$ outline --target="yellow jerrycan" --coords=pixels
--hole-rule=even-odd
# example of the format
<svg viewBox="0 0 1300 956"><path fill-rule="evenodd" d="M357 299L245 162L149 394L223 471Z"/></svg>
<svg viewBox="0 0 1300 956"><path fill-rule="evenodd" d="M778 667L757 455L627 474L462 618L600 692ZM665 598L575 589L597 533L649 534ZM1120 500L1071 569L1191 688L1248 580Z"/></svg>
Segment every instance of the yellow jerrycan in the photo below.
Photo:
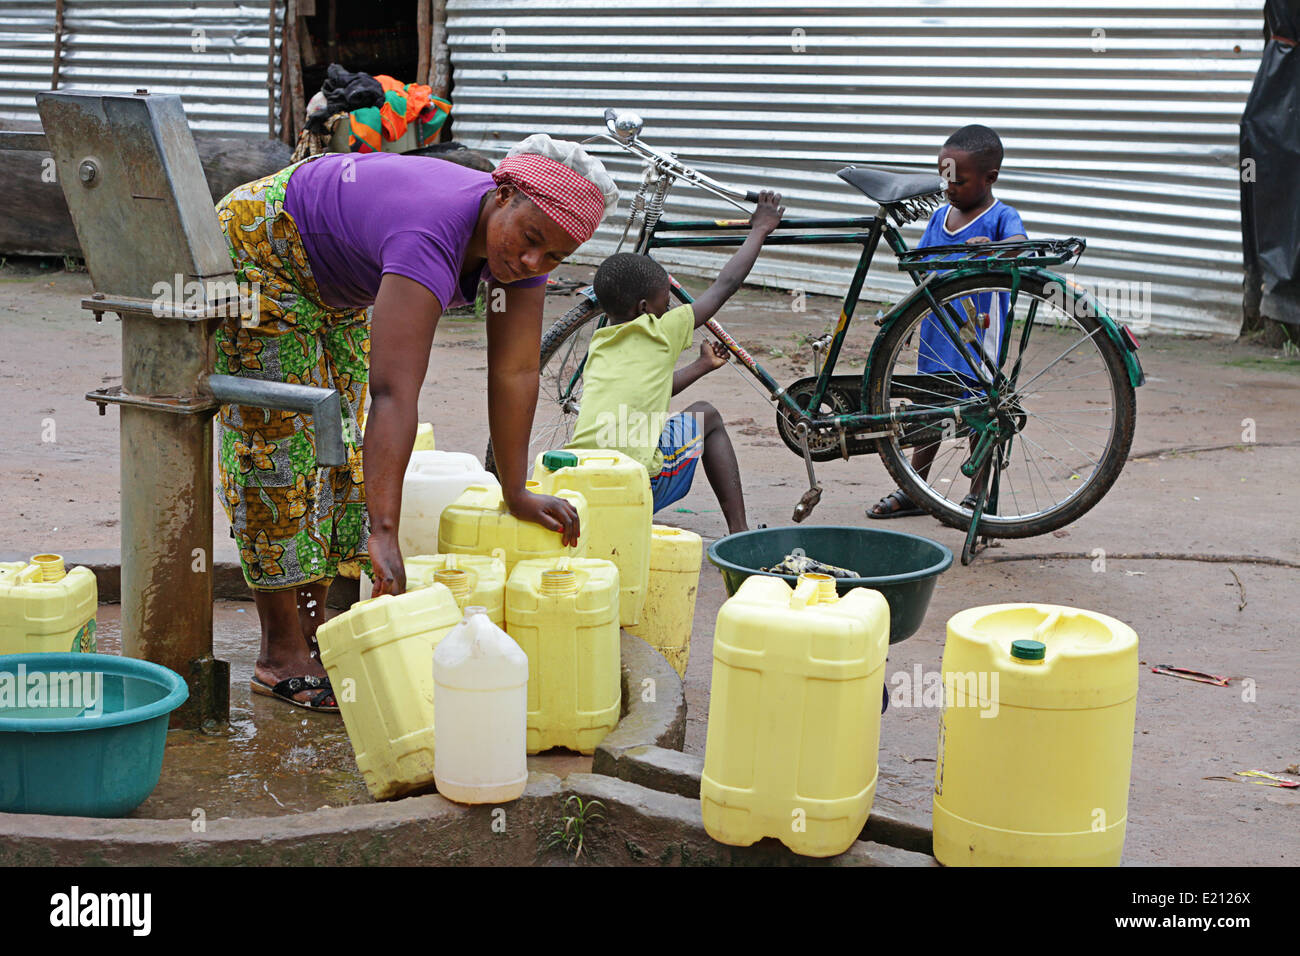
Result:
<svg viewBox="0 0 1300 956"><path fill-rule="evenodd" d="M409 557L404 560L407 590L426 587L436 582L447 586L462 611L469 606L482 606L493 623L499 627L504 627L504 590L506 578L504 552L498 548L495 555L432 554ZM362 600L370 599L374 591L369 577L362 574L360 595Z"/></svg>
<svg viewBox="0 0 1300 956"><path fill-rule="evenodd" d="M493 555L442 554L417 556L406 561L408 588L426 586L437 583L447 586L462 611L472 606L481 607L495 626L504 628L504 598L506 578L504 551L498 548Z"/></svg>
<svg viewBox="0 0 1300 956"><path fill-rule="evenodd" d="M317 634L323 664L330 679L361 772L371 796L380 801L428 787L434 782L435 762L433 649L464 616L450 591L444 585L434 584L395 596L385 595L358 603L349 610L320 625Z"/></svg>
<svg viewBox="0 0 1300 956"><path fill-rule="evenodd" d="M37 554L28 562L0 563L0 654L96 652L97 580L88 567L80 566L67 571L62 556L55 554Z"/></svg>
<svg viewBox="0 0 1300 956"><path fill-rule="evenodd" d="M434 430L432 423L428 422L420 422L417 426L417 431L413 446L413 451L432 451L436 449Z"/></svg>
<svg viewBox="0 0 1300 956"><path fill-rule="evenodd" d="M490 555L499 547L503 552L508 576L518 561L569 556L585 556L589 531L589 514L585 498L578 492L562 491L557 496L568 500L577 510L580 523L580 538L576 548L566 548L559 533L548 530L537 524L515 518L505 505L500 487L480 484L470 486L454 501L442 510L438 534L438 554L450 553ZM530 480L526 486L535 493L541 493L541 487Z"/></svg>
<svg viewBox="0 0 1300 956"><path fill-rule="evenodd" d="M518 799L525 789L528 774L526 752L528 660L526 654L508 634L489 620L482 607L467 607L464 618L435 649L432 662L435 687L435 721L439 729L435 759L435 776L438 792L448 799L468 804L497 803Z"/></svg>
<svg viewBox="0 0 1300 956"><path fill-rule="evenodd" d="M965 609L949 619L942 668L946 696L939 735L933 807L933 843L936 859L949 866L1119 865L1125 834L1138 680L1138 639L1132 628L1106 615L1054 605L1006 604Z"/></svg>
<svg viewBox="0 0 1300 956"><path fill-rule="evenodd" d="M657 649L683 678L689 661L694 614L703 552L702 538L695 532L653 524L650 554L648 588L640 622L627 630Z"/></svg>
<svg viewBox="0 0 1300 956"><path fill-rule="evenodd" d="M581 493L585 498L592 527L587 534L586 557L610 560L618 566L620 577L620 623L624 628L637 624L646 598L650 566L652 494L646 469L641 463L618 451L582 449L546 452L538 456L533 475L543 493L554 495L565 489Z"/></svg>
<svg viewBox="0 0 1300 956"><path fill-rule="evenodd" d="M817 857L835 856L851 847L868 819L877 783L880 710L889 637L889 605L879 592L858 587L837 600L834 579L826 575L801 575L794 590L780 577L749 576L718 612L714 642L712 684L701 795L703 823L711 838L729 845L748 846L765 837L775 837L796 854Z"/></svg>
<svg viewBox="0 0 1300 956"><path fill-rule="evenodd" d="M613 563L598 558L521 560L508 578L506 593L506 630L525 652L529 662L527 735L527 753L562 747L589 755L619 720L621 697L618 569Z"/></svg>

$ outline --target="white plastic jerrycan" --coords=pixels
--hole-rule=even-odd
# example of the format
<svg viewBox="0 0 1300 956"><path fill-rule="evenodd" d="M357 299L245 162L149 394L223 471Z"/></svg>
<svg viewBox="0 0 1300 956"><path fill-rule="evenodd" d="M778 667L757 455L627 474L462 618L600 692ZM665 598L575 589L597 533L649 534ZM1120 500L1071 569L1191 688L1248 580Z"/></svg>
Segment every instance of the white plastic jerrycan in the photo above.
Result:
<svg viewBox="0 0 1300 956"><path fill-rule="evenodd" d="M437 791L447 799L466 804L501 803L519 798L527 783L526 744L528 657L515 641L491 621L483 607L466 607L464 619L439 644L433 653L434 703L437 738L434 759L434 774Z"/></svg>
<svg viewBox="0 0 1300 956"><path fill-rule="evenodd" d="M471 485L497 486L496 477L485 471L477 458L470 453L427 450L417 450L412 453L403 481L398 541L403 557L437 553L439 523L443 509L454 501Z"/></svg>

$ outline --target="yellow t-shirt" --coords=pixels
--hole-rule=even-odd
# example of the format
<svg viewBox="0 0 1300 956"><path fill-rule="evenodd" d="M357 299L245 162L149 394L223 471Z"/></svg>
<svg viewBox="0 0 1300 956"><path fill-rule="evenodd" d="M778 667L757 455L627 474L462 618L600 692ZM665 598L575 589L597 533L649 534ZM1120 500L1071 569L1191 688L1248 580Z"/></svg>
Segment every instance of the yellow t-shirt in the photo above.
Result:
<svg viewBox="0 0 1300 956"><path fill-rule="evenodd" d="M689 303L667 311L660 317L644 314L630 321L596 330L589 345L578 419L570 448L595 448L619 450L643 464L652 478L661 471L663 458L657 444L667 421L674 368L679 355L693 342L694 312Z"/></svg>

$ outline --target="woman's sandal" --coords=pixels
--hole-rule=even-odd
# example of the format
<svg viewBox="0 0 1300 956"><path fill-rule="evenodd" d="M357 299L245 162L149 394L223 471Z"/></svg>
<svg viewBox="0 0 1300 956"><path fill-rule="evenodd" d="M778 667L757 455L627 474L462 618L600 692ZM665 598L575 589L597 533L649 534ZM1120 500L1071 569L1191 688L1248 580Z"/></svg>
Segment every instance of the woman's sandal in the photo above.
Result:
<svg viewBox="0 0 1300 956"><path fill-rule="evenodd" d="M303 676L287 678L272 686L255 677L250 682L250 687L253 693L277 698L295 706L315 712L328 713L340 713L329 677ZM293 695L302 691L313 689L318 691L305 701L295 699Z"/></svg>
<svg viewBox="0 0 1300 956"><path fill-rule="evenodd" d="M897 489L884 497L874 506L866 511L867 517L874 519L886 519L920 515L927 513L923 509L916 505L902 489ZM879 511L875 509L884 507L889 510Z"/></svg>

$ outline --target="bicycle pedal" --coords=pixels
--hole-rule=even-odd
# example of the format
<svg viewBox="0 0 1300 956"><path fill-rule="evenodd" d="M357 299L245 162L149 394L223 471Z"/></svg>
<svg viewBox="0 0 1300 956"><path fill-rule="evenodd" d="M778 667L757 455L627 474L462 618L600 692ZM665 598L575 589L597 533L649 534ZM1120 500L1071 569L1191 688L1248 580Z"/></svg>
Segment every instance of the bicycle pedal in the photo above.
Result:
<svg viewBox="0 0 1300 956"><path fill-rule="evenodd" d="M819 485L805 492L795 507L792 517L793 522L800 523L810 515L821 499L823 489Z"/></svg>

